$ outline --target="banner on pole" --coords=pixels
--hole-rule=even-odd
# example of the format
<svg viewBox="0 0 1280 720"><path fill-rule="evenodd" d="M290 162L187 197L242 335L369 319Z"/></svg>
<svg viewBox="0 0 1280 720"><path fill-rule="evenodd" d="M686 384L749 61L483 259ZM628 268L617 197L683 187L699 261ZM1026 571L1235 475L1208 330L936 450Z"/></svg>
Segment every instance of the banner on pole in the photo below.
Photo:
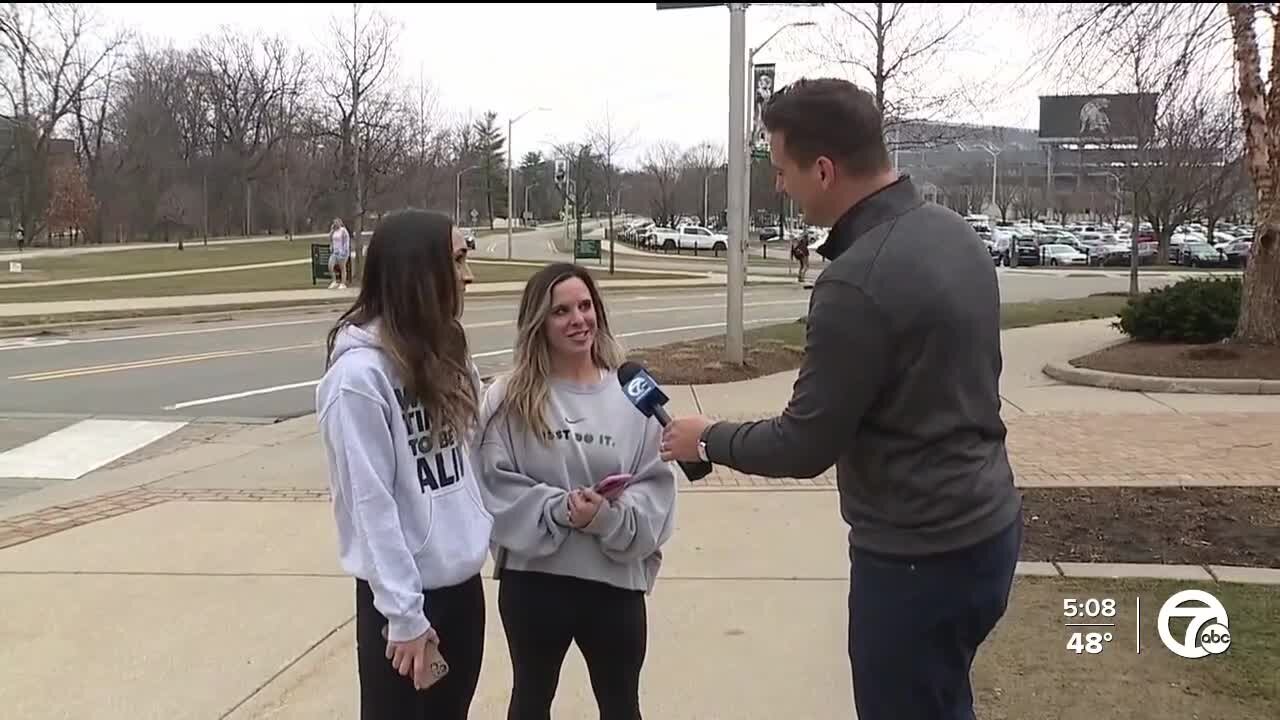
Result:
<svg viewBox="0 0 1280 720"><path fill-rule="evenodd" d="M767 153L768 149L768 134L764 127L762 120L763 108L774 92L775 84L776 68L775 64L755 64L752 68L753 108L751 138L751 147L756 151L762 150Z"/></svg>

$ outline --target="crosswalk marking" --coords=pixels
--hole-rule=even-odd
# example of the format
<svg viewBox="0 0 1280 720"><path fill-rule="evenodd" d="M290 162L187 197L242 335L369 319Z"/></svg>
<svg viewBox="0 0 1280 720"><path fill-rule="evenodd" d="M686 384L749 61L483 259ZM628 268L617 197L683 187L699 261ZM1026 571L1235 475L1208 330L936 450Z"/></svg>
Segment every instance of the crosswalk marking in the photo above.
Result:
<svg viewBox="0 0 1280 720"><path fill-rule="evenodd" d="M0 478L30 478L74 480L167 436L185 426L188 421L160 421L90 419L77 422L19 447L0 453Z"/></svg>

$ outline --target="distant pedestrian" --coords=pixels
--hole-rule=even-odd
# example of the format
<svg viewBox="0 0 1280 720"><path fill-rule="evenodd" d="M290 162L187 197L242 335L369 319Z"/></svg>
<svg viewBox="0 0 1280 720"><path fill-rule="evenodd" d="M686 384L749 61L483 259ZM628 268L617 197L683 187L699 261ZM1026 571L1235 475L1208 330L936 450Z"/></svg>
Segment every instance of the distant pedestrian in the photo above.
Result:
<svg viewBox="0 0 1280 720"><path fill-rule="evenodd" d="M333 277L329 289L346 289L351 279L348 275L348 262L351 257L351 237L341 218L334 218L331 224L329 268Z"/></svg>
<svg viewBox="0 0 1280 720"><path fill-rule="evenodd" d="M798 266L797 277L798 282L805 283L809 262L810 252L808 243L810 238L809 230L804 230L797 234L792 243L791 253L793 258L797 261Z"/></svg>
<svg viewBox="0 0 1280 720"><path fill-rule="evenodd" d="M360 294L328 334L326 371L317 389L316 404L321 440L326 454L341 566L355 581L356 650L362 720L465 720L475 692L482 661L486 614L480 571L488 555L492 518L485 508L470 459L480 400L480 378L470 356L462 318L464 286L471 281L464 239L446 215L414 210L383 218L373 235Z"/></svg>
<svg viewBox="0 0 1280 720"><path fill-rule="evenodd" d="M835 464L842 516L850 528L849 652L858 720L973 720L970 670L975 654L1006 611L1022 535L1022 504L1009 460L999 390L1001 368L1000 299L996 271L978 234L955 212L924 200L910 179L894 171L884 139L881 115L873 96L842 79L801 80L774 95L763 113L780 188L802 206L806 219L831 230L818 252L830 261L815 283L810 303L805 354L789 404L779 416L755 422L716 422L704 417L676 418L665 430L663 459L711 461L755 476L812 478Z"/></svg>

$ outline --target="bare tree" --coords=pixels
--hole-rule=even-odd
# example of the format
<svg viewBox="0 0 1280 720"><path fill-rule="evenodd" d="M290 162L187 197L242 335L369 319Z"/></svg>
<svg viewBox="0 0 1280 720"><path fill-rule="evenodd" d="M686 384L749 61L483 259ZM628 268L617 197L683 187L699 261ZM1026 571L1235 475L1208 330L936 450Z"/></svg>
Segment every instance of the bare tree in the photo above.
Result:
<svg viewBox="0 0 1280 720"><path fill-rule="evenodd" d="M1242 109L1246 161L1256 194L1257 231L1246 267L1240 317L1236 333L1237 340L1275 345L1280 343L1280 197L1277 193L1276 180L1277 167L1280 163L1280 53L1272 51L1270 68L1264 85L1256 30L1257 12L1253 3L1228 3L1237 72L1237 89ZM1266 3L1264 18L1270 19L1273 38L1280 29L1280 14L1273 3Z"/></svg>
<svg viewBox="0 0 1280 720"><path fill-rule="evenodd" d="M682 162L683 154L674 143L664 141L656 144L647 151L642 162L643 171L650 176L656 186L656 192L650 203L653 210L654 220L660 227L672 224L675 214L675 194L683 166Z"/></svg>
<svg viewBox="0 0 1280 720"><path fill-rule="evenodd" d="M359 3L353 3L349 16L335 15L331 18L328 46L332 48L329 72L323 84L335 120L334 129L339 141L341 160L341 174L350 195L343 213L351 217L357 239L363 236L365 208L365 196L362 177L360 140L364 133L360 126L365 120L371 95L391 79L395 66L398 25L380 10L368 10Z"/></svg>
<svg viewBox="0 0 1280 720"><path fill-rule="evenodd" d="M616 194L618 190L618 171L615 163L619 154L628 148L634 136L634 129L621 129L617 127L612 113L606 105L604 115L589 129L589 143L594 153L598 156L603 180L606 211L608 215L609 261L609 273L615 274L615 231L613 221L617 205Z"/></svg>
<svg viewBox="0 0 1280 720"><path fill-rule="evenodd" d="M699 188L701 201L700 206L701 210L700 214L704 225L709 224L709 218L708 199L706 191L709 179L714 173L725 165L726 157L722 147L713 143L705 141L692 147L685 152L681 163L683 167L693 173Z"/></svg>
<svg viewBox="0 0 1280 720"><path fill-rule="evenodd" d="M968 137L970 132L959 125L938 123L973 105L972 97L981 94L959 73L938 73L950 54L976 47L968 32L976 12L971 5L953 4L944 9L917 3L830 3L831 7L839 13L832 22L821 22L821 44L810 49L810 54L819 60L844 66L856 80L870 87L884 118L885 133L891 148L930 147Z"/></svg>
<svg viewBox="0 0 1280 720"><path fill-rule="evenodd" d="M1274 3L1073 3L1065 12L1071 13L1069 24L1050 54L1067 47L1086 45L1092 51L1084 57L1103 62L1114 55L1106 41L1120 28L1139 28L1154 41L1149 50L1175 75L1205 80L1229 57L1234 64L1234 88L1239 100L1245 164L1252 184L1256 234L1245 271L1240 317L1234 337L1239 341L1273 345L1280 344L1280 194L1275 184L1280 155L1280 53L1272 52L1265 79L1258 39L1258 23L1270 23L1266 31L1274 37L1280 28L1280 8Z"/></svg>
<svg viewBox="0 0 1280 720"><path fill-rule="evenodd" d="M93 90L102 79L102 69L125 42L126 36L121 34L99 37L96 33L98 21L85 6L74 3L11 3L0 6L0 85L4 106L0 111L11 118L12 142L6 166L12 169L10 179L15 180L19 223L27 239L37 238L43 230L49 172L57 132L63 120L72 114L82 95Z"/></svg>

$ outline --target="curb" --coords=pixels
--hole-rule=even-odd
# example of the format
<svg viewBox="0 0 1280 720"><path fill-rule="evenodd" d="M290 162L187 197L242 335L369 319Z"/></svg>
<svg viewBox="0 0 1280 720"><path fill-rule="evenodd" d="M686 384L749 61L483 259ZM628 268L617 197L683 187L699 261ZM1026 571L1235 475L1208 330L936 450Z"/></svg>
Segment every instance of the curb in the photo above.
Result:
<svg viewBox="0 0 1280 720"><path fill-rule="evenodd" d="M1269 585L1280 585L1280 569L1236 566L1206 565L1171 565L1144 563L1127 563L1019 561L1015 571L1016 575L1024 577L1046 577L1068 579L1147 579L1197 582Z"/></svg>
<svg viewBox="0 0 1280 720"><path fill-rule="evenodd" d="M1215 378L1174 378L1111 372L1078 367L1065 362L1050 362L1041 369L1044 374L1065 383L1123 391L1204 394L1280 395L1280 380Z"/></svg>

